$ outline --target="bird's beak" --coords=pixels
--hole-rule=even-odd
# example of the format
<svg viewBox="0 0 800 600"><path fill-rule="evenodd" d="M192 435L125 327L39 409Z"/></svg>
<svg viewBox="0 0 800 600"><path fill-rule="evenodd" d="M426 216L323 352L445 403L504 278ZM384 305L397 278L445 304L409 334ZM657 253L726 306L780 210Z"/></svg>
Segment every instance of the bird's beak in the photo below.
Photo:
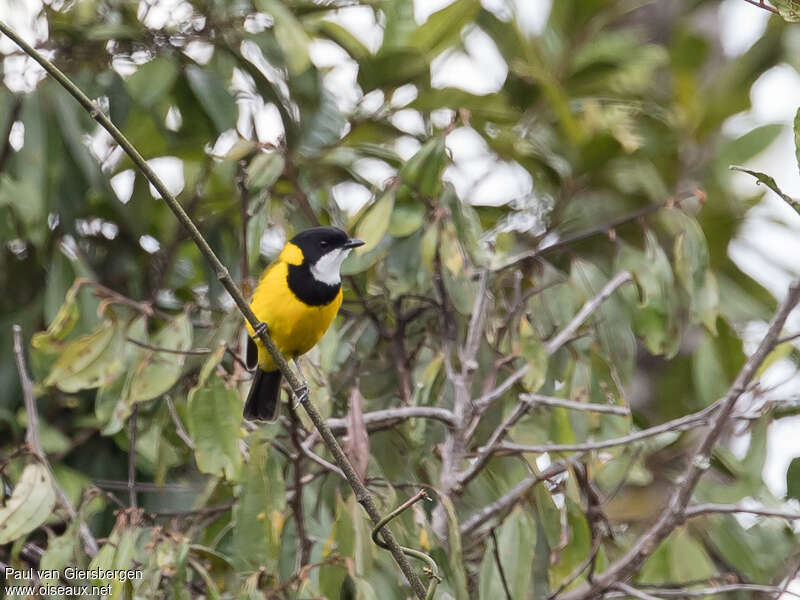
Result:
<svg viewBox="0 0 800 600"><path fill-rule="evenodd" d="M349 238L345 243L343 247L346 249L351 249L359 247L365 244L365 242L361 240L353 238Z"/></svg>

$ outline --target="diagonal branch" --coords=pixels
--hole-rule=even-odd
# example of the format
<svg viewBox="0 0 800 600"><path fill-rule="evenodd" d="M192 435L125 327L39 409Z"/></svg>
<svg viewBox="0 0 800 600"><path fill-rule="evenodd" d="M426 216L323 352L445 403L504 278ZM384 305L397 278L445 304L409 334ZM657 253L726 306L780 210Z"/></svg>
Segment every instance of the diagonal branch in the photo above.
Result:
<svg viewBox="0 0 800 600"><path fill-rule="evenodd" d="M25 364L21 327L15 323L13 327L13 348L25 406L28 420L28 426L26 434L26 442L32 453L48 470L58 501L72 519L79 519L77 512L71 503L64 490L57 481L52 468L41 446L39 438L39 422L33 386ZM94 557L98 551L97 543L86 523L80 518L80 532L87 555Z"/></svg>
<svg viewBox="0 0 800 600"><path fill-rule="evenodd" d="M586 600L597 597L601 593L612 588L619 582L627 580L636 572L659 545L685 518L685 512L697 484L710 463L711 452L725 429L732 414L736 403L756 375L761 365L773 348L789 315L800 300L800 279L790 286L786 297L779 307L766 334L755 351L748 359L725 396L717 403L719 407L711 423L711 427L701 441L692 460L688 464L673 491L667 506L656 522L640 537L626 553L590 582L561 596L562 600Z"/></svg>
<svg viewBox="0 0 800 600"><path fill-rule="evenodd" d="M128 155L139 170L153 186L187 231L207 262L211 265L218 279L265 347L318 430L323 440L350 484L358 501L364 508L373 522L377 523L382 519L373 498L355 471L316 407L310 400L307 390L273 342L264 323L260 322L250 307L225 266L216 255L190 217L134 146L102 111L61 71L45 58L4 23L0 21L0 31L7 36L32 58L79 102L84 109L103 127ZM425 588L390 531L384 527L383 535L387 548L392 554L416 595L422 600L425 596Z"/></svg>

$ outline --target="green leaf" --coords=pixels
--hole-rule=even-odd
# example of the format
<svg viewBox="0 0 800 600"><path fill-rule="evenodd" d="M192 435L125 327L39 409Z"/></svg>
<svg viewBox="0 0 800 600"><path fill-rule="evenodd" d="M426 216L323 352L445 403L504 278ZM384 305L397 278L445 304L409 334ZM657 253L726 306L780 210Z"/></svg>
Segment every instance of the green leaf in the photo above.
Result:
<svg viewBox="0 0 800 600"><path fill-rule="evenodd" d="M356 250L354 254L363 256L375 249L378 245L388 230L389 225L395 200L395 187L389 187L368 210L357 226L356 231L356 237L366 243Z"/></svg>
<svg viewBox="0 0 800 600"><path fill-rule="evenodd" d="M282 155L277 152L271 152L267 153L260 153L255 156L248 166L246 170L247 177L246 181L247 187L254 191L270 187L276 182L283 172L285 165L285 161Z"/></svg>
<svg viewBox="0 0 800 600"><path fill-rule="evenodd" d="M462 554L462 545L458 519L455 508L449 496L441 495L439 499L447 519L448 529L448 562L447 566L451 576L448 582L454 591L457 598L468 598L468 582Z"/></svg>
<svg viewBox="0 0 800 600"><path fill-rule="evenodd" d="M171 89L178 74L176 64L172 60L158 57L138 67L136 71L124 81L131 97L143 107L149 108L162 98Z"/></svg>
<svg viewBox="0 0 800 600"><path fill-rule="evenodd" d="M73 393L82 389L96 388L111 382L121 373L124 366L121 357L124 340L122 326L110 321L106 321L93 332L78 338L64 348L44 382L45 386L55 386L66 392Z"/></svg>
<svg viewBox="0 0 800 600"><path fill-rule="evenodd" d="M258 9L271 15L275 22L274 28L275 36L282 51L290 74L294 76L301 74L311 66L308 49L310 40L302 25L285 5L275 0L256 0L255 4Z"/></svg>
<svg viewBox="0 0 800 600"><path fill-rule="evenodd" d="M403 165L398 174L402 182L407 184L414 190L423 196L428 197L437 196L441 189L441 175L447 163L447 157L444 136L437 136L427 142Z"/></svg>
<svg viewBox="0 0 800 600"><path fill-rule="evenodd" d="M523 317L520 321L520 353L522 357L526 362L528 366L528 370L522 380L522 385L528 392L533 393L539 390L544 383L547 375L548 359L545 347L541 340L530 325L527 319Z"/></svg>
<svg viewBox="0 0 800 600"><path fill-rule="evenodd" d="M800 456L792 459L787 471L786 477L787 487L787 491L786 495L787 499L793 499L800 500Z"/></svg>
<svg viewBox="0 0 800 600"><path fill-rule="evenodd" d="M771 3L777 8L779 13L784 20L788 22L800 22L800 0L776 0Z"/></svg>
<svg viewBox="0 0 800 600"><path fill-rule="evenodd" d="M783 130L783 124L769 124L758 127L735 139L728 141L720 150L717 157L717 162L721 167L726 167L732 164L743 164L758 155L769 147Z"/></svg>
<svg viewBox="0 0 800 600"><path fill-rule="evenodd" d="M328 536L322 548L322 558L324 559L334 554L338 555L344 558L353 558L355 554L355 542L353 517L349 508L337 492L336 497L336 513ZM320 567L319 583L321 595L326 598L339 598L340 592L345 584L345 580L348 573L344 565L327 564Z"/></svg>
<svg viewBox="0 0 800 600"><path fill-rule="evenodd" d="M798 166L798 170L800 170L800 107L796 114L794 121L794 137L795 145L796 159Z"/></svg>
<svg viewBox="0 0 800 600"><path fill-rule="evenodd" d="M676 237L674 249L675 274L690 299L691 320L693 324L703 323L712 333L716 333L716 324L719 300L715 277L709 268L709 253L704 234L700 226L695 219L680 213L680 221L684 230Z"/></svg>
<svg viewBox="0 0 800 600"><path fill-rule="evenodd" d="M534 497L536 506L549 548L554 551L561 547L562 530L561 523L561 512L556 505L550 493L544 485L536 485L534 488Z"/></svg>
<svg viewBox="0 0 800 600"><path fill-rule="evenodd" d="M191 389L188 398L188 426L190 435L195 445L195 454L198 468L201 472L216 475L224 475L228 480L235 479L241 465L241 457L239 445L242 404L240 396L236 389L227 389L221 377L213 375L208 382Z"/></svg>
<svg viewBox="0 0 800 600"><path fill-rule="evenodd" d="M272 450L261 432L257 431L249 437L250 459L242 470L240 479L241 484L233 514L233 539L234 559L245 569L251 570L263 567L269 572L275 572L280 549L286 503L282 467L277 457L277 452Z"/></svg>
<svg viewBox="0 0 800 600"><path fill-rule="evenodd" d="M387 230L390 235L396 238L401 238L406 237L417 231L423 225L426 210L424 204L418 201L410 200L403 201L397 200L395 203Z"/></svg>
<svg viewBox="0 0 800 600"><path fill-rule="evenodd" d="M236 124L237 114L237 108L234 98L219 75L214 71L193 65L188 65L185 70L187 81L197 100L203 108L207 116L213 123L218 133L234 128Z"/></svg>
<svg viewBox="0 0 800 600"><path fill-rule="evenodd" d="M0 544L5 544L22 537L42 525L52 513L56 499L55 493L48 470L44 465L37 463L31 463L25 467L19 480L13 491L12 496L0 510Z"/></svg>
<svg viewBox="0 0 800 600"><path fill-rule="evenodd" d="M186 355L172 352L162 352L154 350L145 350L140 353L138 364L128 374L125 397L127 405L131 406L136 403L155 398L169 390L179 378ZM158 348L164 348L169 350L184 351L191 349L192 339L192 327L188 315L184 313L171 321L152 338L151 345Z"/></svg>
<svg viewBox="0 0 800 600"><path fill-rule="evenodd" d="M409 44L418 48L432 57L459 41L461 30L475 18L480 7L480 3L476 0L457 0L444 8L431 14L425 22L410 35Z"/></svg>
<svg viewBox="0 0 800 600"><path fill-rule="evenodd" d="M799 201L784 193L782 191L772 177L760 172L751 170L737 166L730 166L732 170L740 171L751 175L757 179L758 183L761 183L765 185L778 195L794 209L800 215L800 201Z"/></svg>
<svg viewBox="0 0 800 600"><path fill-rule="evenodd" d="M536 545L536 528L532 518L518 505L510 514L499 529L497 537L499 554L509 587L512 598L527 598L531 588L532 573L531 569ZM494 553L487 548L481 565L479 583L479 600L496 600L498 591L503 589Z"/></svg>

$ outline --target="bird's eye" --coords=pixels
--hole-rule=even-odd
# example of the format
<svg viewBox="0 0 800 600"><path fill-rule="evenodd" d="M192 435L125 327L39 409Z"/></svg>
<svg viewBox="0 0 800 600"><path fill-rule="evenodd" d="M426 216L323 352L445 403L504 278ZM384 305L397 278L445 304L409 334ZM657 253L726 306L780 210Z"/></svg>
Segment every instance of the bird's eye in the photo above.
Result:
<svg viewBox="0 0 800 600"><path fill-rule="evenodd" d="M327 248L329 244L328 242L323 240L323 241L320 242L320 246L323 248Z"/></svg>

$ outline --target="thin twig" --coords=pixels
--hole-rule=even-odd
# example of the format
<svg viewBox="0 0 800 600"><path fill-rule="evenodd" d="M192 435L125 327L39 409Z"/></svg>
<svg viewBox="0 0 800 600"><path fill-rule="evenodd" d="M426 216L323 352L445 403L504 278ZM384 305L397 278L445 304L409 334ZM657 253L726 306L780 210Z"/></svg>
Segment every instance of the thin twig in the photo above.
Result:
<svg viewBox="0 0 800 600"><path fill-rule="evenodd" d="M744 0L747 2L755 6L778 15L781 13L775 8L766 4L765 4L763 0Z"/></svg>
<svg viewBox="0 0 800 600"><path fill-rule="evenodd" d="M753 507L730 504L722 504L707 503L688 506L683 513L686 519L708 514L730 513L743 513L764 516L782 518L790 520L800 520L800 512L796 511L776 509L771 509L764 507Z"/></svg>
<svg viewBox="0 0 800 600"><path fill-rule="evenodd" d="M128 453L128 479L129 505L132 509L137 507L136 485L135 478L135 456L137 432L137 426L138 404L134 404L129 418L130 438Z"/></svg>
<svg viewBox="0 0 800 600"><path fill-rule="evenodd" d="M156 346L134 339L130 337L126 337L127 341L139 347L157 352L177 354L182 355L205 355L211 353L211 350L207 348L199 348L186 350L182 350Z"/></svg>
<svg viewBox="0 0 800 600"><path fill-rule="evenodd" d="M312 542L307 533L306 528L303 507L303 483L302 479L303 447L298 433L299 421L294 408L290 403L289 416L291 421L290 434L291 440L297 451L296 455L293 460L294 493L290 503L295 522L297 535L299 542L299 570L310 563L312 547Z"/></svg>
<svg viewBox="0 0 800 600"><path fill-rule="evenodd" d="M652 427L615 438L604 440L583 442L572 444L545 444L533 445L505 442L498 444L494 447L494 452L524 453L565 452L585 452L626 445L636 441L649 438L667 432L678 432L703 426L708 424L712 414L718 410L720 403L715 403L702 410Z"/></svg>
<svg viewBox="0 0 800 600"><path fill-rule="evenodd" d="M238 168L236 180L237 188L239 192L241 211L241 242L242 246L241 269L241 286L244 288L249 277L249 265L247 241L247 234L249 215L248 211L249 197L249 193L246 182L246 161L240 160L238 164Z"/></svg>
<svg viewBox="0 0 800 600"><path fill-rule="evenodd" d="M513 600L502 563L499 551L499 547L495 531L496 528L492 527L490 531L490 535L493 543L493 554L498 570L505 595L507 600Z"/></svg>
<svg viewBox="0 0 800 600"><path fill-rule="evenodd" d="M682 598L699 597L703 598L725 593L734 593L747 591L761 593L776 593L781 591L780 587L775 586L741 583L734 584L720 584L722 585L694 589L683 587L679 585L674 588L662 587L651 587L639 588L639 592L655 593L664 598ZM618 598L633 594L620 590L620 592L610 592L605 594L604 598ZM787 591L786 593L793 597L800 598L800 594Z"/></svg>
<svg viewBox="0 0 800 600"><path fill-rule="evenodd" d="M622 592L627 595L641 600L662 600L657 597L643 591L635 588L623 582L619 582L613 586Z"/></svg>
<svg viewBox="0 0 800 600"><path fill-rule="evenodd" d="M373 498L356 473L316 407L311 401L305 388L269 335L267 326L256 317L225 266L216 255L197 227L181 205L169 191L164 183L138 151L105 114L62 72L4 23L0 21L0 32L4 33L32 58L78 101L81 105L111 136L129 156L137 168L153 186L188 232L193 241L212 268L218 279L265 347L320 433L323 440L353 489L358 502L363 506L373 523L379 522L382 518ZM423 599L426 594L425 588L390 531L386 528L383 535L389 550L418 598Z"/></svg>
<svg viewBox="0 0 800 600"><path fill-rule="evenodd" d="M195 444L184 428L170 396L165 394L165 398L167 406L176 429L176 433L181 440L193 451L195 450Z"/></svg>
<svg viewBox="0 0 800 600"><path fill-rule="evenodd" d="M23 398L27 414L28 426L26 434L26 443L32 453L48 470L53 487L59 502L72 519L79 519L78 515L64 490L58 482L46 455L41 446L39 436L39 421L32 381L28 374L24 356L24 347L22 339L22 328L15 323L12 328L13 332L13 347L18 374L23 394ZM98 545L86 523L80 519L80 534L84 544L84 548L88 556L93 557L98 553Z"/></svg>
<svg viewBox="0 0 800 600"><path fill-rule="evenodd" d="M413 418L422 418L440 421L451 427L455 425L455 415L447 409L430 406L411 406L405 407L386 409L363 413L364 423L370 431ZM346 418L330 418L325 421L329 428L335 433L345 433L347 429Z"/></svg>

